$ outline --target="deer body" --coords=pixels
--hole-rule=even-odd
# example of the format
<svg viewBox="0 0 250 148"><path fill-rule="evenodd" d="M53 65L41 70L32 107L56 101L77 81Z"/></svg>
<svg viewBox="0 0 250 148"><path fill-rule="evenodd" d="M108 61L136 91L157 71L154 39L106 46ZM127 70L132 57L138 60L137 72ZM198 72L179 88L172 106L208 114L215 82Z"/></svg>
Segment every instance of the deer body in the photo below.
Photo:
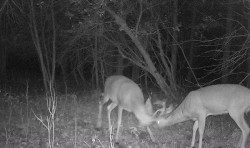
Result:
<svg viewBox="0 0 250 148"><path fill-rule="evenodd" d="M110 115L112 110L117 106L118 106L118 116L117 131L115 139L117 142L118 140L119 129L122 121L122 111L125 110L129 112L133 112L139 121L141 125L146 126L150 124L153 120L151 107L147 107L144 100L143 94L141 90L137 84L128 78L124 76L119 75L115 75L107 78L105 82L103 97L103 100L99 102L99 112L98 117L97 128L101 128L102 114L102 109L104 104L110 100L111 100L111 104L107 106L108 121L109 125L109 129L111 129L111 122Z"/></svg>
<svg viewBox="0 0 250 148"><path fill-rule="evenodd" d="M202 148L202 140L205 127L205 121L207 116L212 115L216 115L229 113L229 114L239 127L241 129L242 133L240 140L237 147L245 148L246 143L248 135L250 130L244 117L244 114L250 111L250 90L244 86L231 84L220 84L218 85L213 85L201 88L195 91L190 92L181 104L172 112L165 117L160 117L157 121L159 127L169 126L177 123L189 120L194 120L195 122L193 126L193 134L192 138L191 147L194 147L195 141L195 137L197 129L199 128L199 148Z"/></svg>

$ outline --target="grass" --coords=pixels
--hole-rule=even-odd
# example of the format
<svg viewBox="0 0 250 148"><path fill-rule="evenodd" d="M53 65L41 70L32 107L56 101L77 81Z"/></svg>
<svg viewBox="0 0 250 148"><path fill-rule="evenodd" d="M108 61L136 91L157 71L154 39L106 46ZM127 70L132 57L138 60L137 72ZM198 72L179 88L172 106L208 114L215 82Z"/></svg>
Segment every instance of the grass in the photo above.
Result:
<svg viewBox="0 0 250 148"><path fill-rule="evenodd" d="M54 147L59 148L107 148L111 147L128 148L155 148L185 148L190 146L191 142L193 121L189 121L171 126L163 129L159 129L152 125L150 127L157 141L155 143L151 141L149 136L145 129L141 129L137 126L138 122L133 114L124 111L123 116L121 130L119 136L119 145L109 141L113 141L114 133L110 134L108 130L108 125L105 106L104 110L102 130L98 131L95 128L98 111L98 99L99 93L96 91L81 91L79 94L78 92L67 94L57 94L57 106L54 119L55 128L54 131ZM48 147L48 131L42 123L41 120L46 124L46 119L49 115L46 103L46 97L42 95L25 93L15 94L7 93L2 91L0 94L0 148L44 148ZM206 128L204 136L203 147L208 148L218 147L225 148L234 148L238 142L241 132L229 116L218 116L216 117L208 117L206 124ZM113 126L116 127L117 109L112 112L112 118ZM250 147L249 141L246 147Z"/></svg>

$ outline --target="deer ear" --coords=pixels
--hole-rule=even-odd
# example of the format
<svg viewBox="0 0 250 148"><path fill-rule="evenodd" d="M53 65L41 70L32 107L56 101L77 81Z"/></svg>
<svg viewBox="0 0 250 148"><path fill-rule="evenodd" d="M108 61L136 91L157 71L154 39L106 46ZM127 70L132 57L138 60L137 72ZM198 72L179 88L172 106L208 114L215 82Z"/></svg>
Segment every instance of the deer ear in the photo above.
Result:
<svg viewBox="0 0 250 148"><path fill-rule="evenodd" d="M153 109L151 101L151 97L149 97L146 102L145 104L147 113L150 115L153 115Z"/></svg>
<svg viewBox="0 0 250 148"><path fill-rule="evenodd" d="M170 104L168 108L165 109L165 114L169 114L170 113L175 109L176 105L174 104Z"/></svg>

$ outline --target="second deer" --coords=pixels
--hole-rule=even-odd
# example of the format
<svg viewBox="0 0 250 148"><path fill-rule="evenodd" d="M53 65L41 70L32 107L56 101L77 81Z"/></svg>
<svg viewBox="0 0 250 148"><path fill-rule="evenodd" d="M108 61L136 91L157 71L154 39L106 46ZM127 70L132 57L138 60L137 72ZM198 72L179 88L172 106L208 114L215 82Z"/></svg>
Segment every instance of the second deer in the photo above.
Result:
<svg viewBox="0 0 250 148"><path fill-rule="evenodd" d="M242 132L239 143L238 143L237 147L244 148L246 144L248 135L249 135L250 129L244 117L245 113L250 112L250 89L240 85L228 84L220 84L218 85L214 85L201 88L195 91L190 92L184 100L174 111L170 113L165 117L160 117L157 121L158 126L161 127L169 126L177 123L182 122L189 120L194 120L195 122L193 126L193 133L192 138L191 147L194 147L195 141L195 137L197 129L199 128L199 148L202 148L202 140L205 127L205 121L207 116L212 115L216 115L229 113L231 117L236 123L238 125Z"/></svg>
<svg viewBox="0 0 250 148"><path fill-rule="evenodd" d="M114 108L118 106L118 113L117 130L115 139L116 143L118 140L118 136L120 127L122 120L122 111L125 110L134 113L136 117L139 121L142 126L147 126L152 123L154 120L152 116L152 105L149 99L145 104L143 94L139 86L134 82L128 78L124 76L120 75L115 75L107 78L105 82L104 91L103 96L102 94L102 99L99 103L99 112L98 117L97 128L98 130L101 126L102 118L102 109L104 104L110 100L111 100L111 104L108 105L107 110L108 117L109 131L111 128L111 121L110 116L111 112ZM149 133L152 139L153 138L151 132L148 127L147 128Z"/></svg>

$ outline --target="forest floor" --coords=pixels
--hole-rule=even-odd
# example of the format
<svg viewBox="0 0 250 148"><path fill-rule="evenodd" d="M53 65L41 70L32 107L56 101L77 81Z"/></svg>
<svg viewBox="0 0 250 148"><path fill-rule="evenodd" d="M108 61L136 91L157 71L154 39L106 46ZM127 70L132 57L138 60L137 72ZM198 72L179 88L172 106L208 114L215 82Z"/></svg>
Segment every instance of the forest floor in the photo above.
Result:
<svg viewBox="0 0 250 148"><path fill-rule="evenodd" d="M49 142L47 137L51 136L51 143L54 139L54 148L109 148L113 142L110 142L111 137L108 130L106 107L107 105L104 106L103 115L103 122L102 129L98 131L95 129L98 112L98 101L99 93L96 91L85 91L68 94L56 94L57 102L54 119L54 138L53 137L53 133L48 134L48 120L49 114L45 96L33 93L33 94L20 93L16 94L12 93L8 93L1 91L0 94L0 148L44 148L48 147ZM157 142L152 142L149 135L144 128L142 129L137 126L138 122L133 114L123 111L122 124L119 136L119 144L115 144L114 147L125 148L185 148L190 147L192 135L192 129L193 121L189 121L181 123L161 129L156 128L153 124L150 128ZM237 126L227 114L223 116L208 117L206 123L206 129L204 135L203 148L233 148L237 145L241 132ZM111 115L113 125L116 127L117 113L117 109L114 109ZM250 137L249 135L247 146L245 147L250 147ZM196 139L196 147L198 147L198 133ZM249 114L247 118L249 121Z"/></svg>

